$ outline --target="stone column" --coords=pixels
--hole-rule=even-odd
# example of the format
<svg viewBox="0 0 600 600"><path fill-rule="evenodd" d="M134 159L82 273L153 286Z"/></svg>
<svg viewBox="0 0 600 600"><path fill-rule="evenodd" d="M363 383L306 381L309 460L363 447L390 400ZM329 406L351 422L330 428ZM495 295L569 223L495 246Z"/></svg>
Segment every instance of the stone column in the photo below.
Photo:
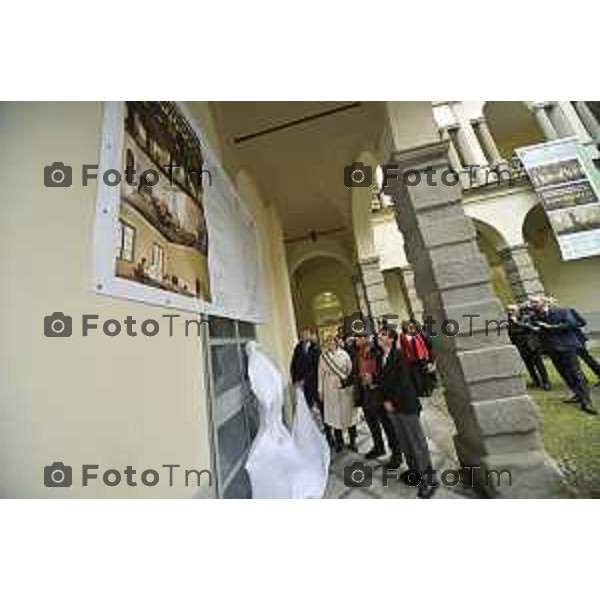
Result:
<svg viewBox="0 0 600 600"><path fill-rule="evenodd" d="M366 301L370 310L370 314L375 320L379 320L384 316L390 314L390 306L384 282L383 274L380 269L379 257L376 256L358 260L366 297Z"/></svg>
<svg viewBox="0 0 600 600"><path fill-rule="evenodd" d="M588 132L582 120L571 101L558 101L557 104L565 118L568 122L573 134L577 136L581 141L586 142L591 140L590 132Z"/></svg>
<svg viewBox="0 0 600 600"><path fill-rule="evenodd" d="M558 102L548 102L546 105L546 112L558 134L559 138L572 137L576 132L564 113Z"/></svg>
<svg viewBox="0 0 600 600"><path fill-rule="evenodd" d="M600 125L585 101L575 101L574 106L586 129L590 136L596 140L600 140Z"/></svg>
<svg viewBox="0 0 600 600"><path fill-rule="evenodd" d="M546 111L546 104L542 103L532 105L532 110L538 124L547 140L553 140L558 138L559 136L555 128Z"/></svg>
<svg viewBox="0 0 600 600"><path fill-rule="evenodd" d="M407 300L410 317L422 323L423 313L423 306L416 289L414 269L411 265L407 265L400 268L401 281L403 290Z"/></svg>
<svg viewBox="0 0 600 600"><path fill-rule="evenodd" d="M539 273L533 262L526 244L508 247L499 250L498 253L501 259L510 285L517 302L523 301L530 295L544 291L543 285L540 279Z"/></svg>
<svg viewBox="0 0 600 600"><path fill-rule="evenodd" d="M353 274L352 279L353 284L358 307L360 311L363 315L370 315L370 308L367 301L365 290L362 279L359 266L357 265L355 274Z"/></svg>
<svg viewBox="0 0 600 600"><path fill-rule="evenodd" d="M503 161L503 159L498 149L484 117L481 117L473 121L474 126L477 128L482 145L491 165L495 165Z"/></svg>
<svg viewBox="0 0 600 600"><path fill-rule="evenodd" d="M452 105L453 112L456 117L458 124L456 131L456 140L459 147L460 153L464 158L465 163L464 167L475 166L479 167L474 171L473 184L482 184L486 183L486 175L484 167L488 165L488 161L482 148L479 140L473 128L470 120L465 113L461 102L457 102ZM469 184L471 180L471 175L469 175Z"/></svg>
<svg viewBox="0 0 600 600"><path fill-rule="evenodd" d="M475 485L490 497L559 497L565 494L561 474L543 451L538 434L538 416L535 406L525 390L520 359L514 347L509 343L505 330L486 329L486 319L503 319L503 312L491 289L489 270L480 256L474 226L463 210L460 188L443 185L440 175L448 166L448 143L439 141L391 153L389 163L399 165L400 174L411 168L423 172L433 167L437 186L428 185L424 173L420 185L409 187L402 182L402 176L390 182L389 192L394 196L399 226L404 236L407 255L414 268L416 288L424 306L424 313L437 322L432 327L438 334L438 365L443 380L448 407L457 429L455 444L459 459L464 467L471 466ZM506 471L499 485L493 471L510 470L512 483L509 487ZM447 326L451 318L461 325L459 334L450 335L456 328ZM446 321L446 335L441 334ZM467 319L464 315L479 315Z"/></svg>
<svg viewBox="0 0 600 600"><path fill-rule="evenodd" d="M441 140L447 140L449 144L449 148L448 152L449 156L450 164L459 174L463 170L463 166L459 155L450 135L449 131L447 127L444 127L440 129Z"/></svg>

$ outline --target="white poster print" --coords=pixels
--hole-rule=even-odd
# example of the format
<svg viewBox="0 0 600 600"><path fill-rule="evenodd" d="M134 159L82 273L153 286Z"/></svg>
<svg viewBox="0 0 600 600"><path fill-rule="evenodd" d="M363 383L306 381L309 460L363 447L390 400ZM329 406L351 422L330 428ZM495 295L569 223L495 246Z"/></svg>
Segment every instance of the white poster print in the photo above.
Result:
<svg viewBox="0 0 600 600"><path fill-rule="evenodd" d="M207 190L207 220L212 236L211 240L215 251L209 254L209 268L214 289L214 304L211 308L211 313L258 323L265 320L263 281L257 230L254 222L228 179L224 177L219 166L212 163L209 168L213 176L212 184Z"/></svg>

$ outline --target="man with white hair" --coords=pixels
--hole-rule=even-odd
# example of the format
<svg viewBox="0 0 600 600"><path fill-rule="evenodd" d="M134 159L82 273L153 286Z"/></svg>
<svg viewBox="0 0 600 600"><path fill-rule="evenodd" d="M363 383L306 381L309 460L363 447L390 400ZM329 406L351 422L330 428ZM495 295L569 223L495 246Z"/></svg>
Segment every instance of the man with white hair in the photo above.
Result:
<svg viewBox="0 0 600 600"><path fill-rule="evenodd" d="M582 344L579 334L578 322L570 309L551 306L550 300L541 294L532 298L531 305L535 312L532 324L538 328L544 351L548 354L558 372L574 394L573 402L580 405L581 410L589 414L596 415L597 411L592 405L588 388L579 364L578 353Z"/></svg>

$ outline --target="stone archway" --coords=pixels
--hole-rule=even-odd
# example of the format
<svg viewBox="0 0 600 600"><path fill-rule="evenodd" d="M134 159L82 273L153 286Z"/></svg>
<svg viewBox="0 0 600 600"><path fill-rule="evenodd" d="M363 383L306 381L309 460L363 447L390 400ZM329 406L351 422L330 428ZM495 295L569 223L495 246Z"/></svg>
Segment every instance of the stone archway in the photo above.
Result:
<svg viewBox="0 0 600 600"><path fill-rule="evenodd" d="M352 271L346 263L337 258L326 255L312 255L297 265L291 275L292 294L298 330L305 326L317 328L329 325L342 325L344 317L358 310L358 307L352 280Z"/></svg>
<svg viewBox="0 0 600 600"><path fill-rule="evenodd" d="M528 244L530 252L537 266L547 292L555 296L561 304L576 306L578 310L585 314L592 331L600 330L600 313L597 302L598 295L597 274L600 270L600 256L595 256L569 261L563 260L553 231L542 204L532 208L528 213L523 224L523 236Z"/></svg>
<svg viewBox="0 0 600 600"><path fill-rule="evenodd" d="M539 143L546 141L546 137L532 112L525 102L519 101L487 101L483 108L483 114L490 132L499 152L503 159L508 160L512 157L516 148Z"/></svg>
<svg viewBox="0 0 600 600"><path fill-rule="evenodd" d="M490 270L490 276L492 288L502 305L505 306L515 301L515 293L510 284L500 250L506 247L506 243L499 231L483 221L472 219L477 235L476 240L480 251L487 263Z"/></svg>

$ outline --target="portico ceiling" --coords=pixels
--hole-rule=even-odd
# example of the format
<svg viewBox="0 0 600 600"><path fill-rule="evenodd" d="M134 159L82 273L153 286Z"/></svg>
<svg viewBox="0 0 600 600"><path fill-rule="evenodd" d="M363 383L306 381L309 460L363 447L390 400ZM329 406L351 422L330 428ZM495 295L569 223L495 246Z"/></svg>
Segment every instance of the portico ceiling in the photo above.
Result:
<svg viewBox="0 0 600 600"><path fill-rule="evenodd" d="M265 198L276 204L286 239L307 235L312 231L333 230L341 228L351 231L351 218L350 191L344 186L343 175L344 166L352 163L362 151L378 149L384 126L385 106L380 102L212 102L211 107L230 174L244 168L255 180Z"/></svg>

